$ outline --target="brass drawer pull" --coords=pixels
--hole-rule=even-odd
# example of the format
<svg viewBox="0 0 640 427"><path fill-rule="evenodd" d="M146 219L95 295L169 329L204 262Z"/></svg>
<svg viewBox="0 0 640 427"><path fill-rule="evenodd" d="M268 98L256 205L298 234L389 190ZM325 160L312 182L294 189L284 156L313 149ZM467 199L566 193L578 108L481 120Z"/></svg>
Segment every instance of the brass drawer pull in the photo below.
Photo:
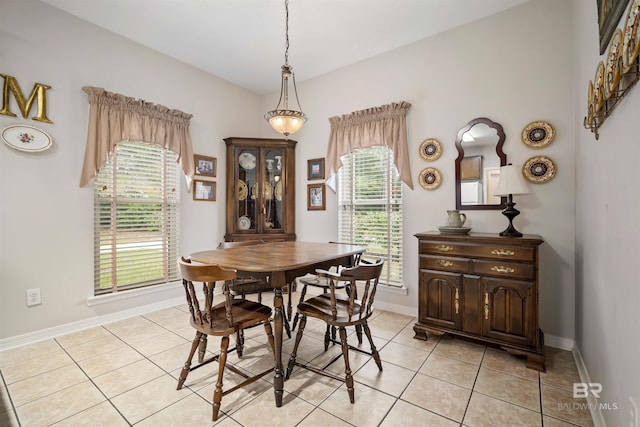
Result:
<svg viewBox="0 0 640 427"><path fill-rule="evenodd" d="M442 252L448 252L454 250L454 249L452 246L439 244L435 246L435 249Z"/></svg>
<svg viewBox="0 0 640 427"><path fill-rule="evenodd" d="M500 266L494 266L490 268L492 269L490 270L501 273L514 273L515 271L516 270L510 267Z"/></svg>
<svg viewBox="0 0 640 427"><path fill-rule="evenodd" d="M485 319L488 320L489 318L489 294L485 292L484 305L484 311Z"/></svg>
<svg viewBox="0 0 640 427"><path fill-rule="evenodd" d="M495 249L490 252L494 255L503 256L512 256L516 253L510 250L500 249Z"/></svg>
<svg viewBox="0 0 640 427"><path fill-rule="evenodd" d="M435 261L436 264L442 267L449 267L453 265L453 262L446 260L438 259L440 260Z"/></svg>
<svg viewBox="0 0 640 427"><path fill-rule="evenodd" d="M458 314L459 314L459 290L460 289L456 288L455 293L455 313Z"/></svg>

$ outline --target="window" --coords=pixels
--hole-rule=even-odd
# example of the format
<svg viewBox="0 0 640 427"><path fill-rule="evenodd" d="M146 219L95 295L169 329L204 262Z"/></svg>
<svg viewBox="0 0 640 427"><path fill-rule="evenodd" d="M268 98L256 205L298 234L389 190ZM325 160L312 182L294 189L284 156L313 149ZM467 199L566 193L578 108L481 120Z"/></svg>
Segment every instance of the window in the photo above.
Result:
<svg viewBox="0 0 640 427"><path fill-rule="evenodd" d="M179 279L176 262L178 250L179 177L176 154L157 145L125 141L118 144L113 154L103 166L95 180L94 189L94 218L95 262L94 291L96 295L168 282Z"/></svg>
<svg viewBox="0 0 640 427"><path fill-rule="evenodd" d="M377 146L355 151L342 157L343 166L338 173L338 191L339 201L338 232L340 241L360 244L367 247L366 257L373 259L382 258L385 262L380 282L389 285L402 286L402 185L397 169L394 164L392 151L387 146Z"/></svg>

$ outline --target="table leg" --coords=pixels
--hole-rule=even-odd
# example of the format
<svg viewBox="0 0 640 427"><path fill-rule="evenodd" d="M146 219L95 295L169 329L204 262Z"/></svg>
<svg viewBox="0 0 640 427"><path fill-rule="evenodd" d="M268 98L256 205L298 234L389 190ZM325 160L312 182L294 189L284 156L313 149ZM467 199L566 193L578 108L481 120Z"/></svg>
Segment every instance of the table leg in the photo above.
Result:
<svg viewBox="0 0 640 427"><path fill-rule="evenodd" d="M275 366L274 375L274 391L276 403L276 407L281 407L282 405L284 382L284 374L282 362L283 327L284 315L282 288L279 286L274 288L274 342L275 346L274 351ZM284 274L280 277L275 277L276 273L272 279L276 283L280 283L284 284Z"/></svg>

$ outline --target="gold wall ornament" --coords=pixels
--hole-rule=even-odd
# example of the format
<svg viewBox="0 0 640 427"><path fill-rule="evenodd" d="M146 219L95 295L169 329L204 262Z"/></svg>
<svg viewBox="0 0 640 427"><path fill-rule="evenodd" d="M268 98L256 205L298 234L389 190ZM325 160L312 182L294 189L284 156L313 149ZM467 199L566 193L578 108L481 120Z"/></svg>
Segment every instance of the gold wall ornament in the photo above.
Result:
<svg viewBox="0 0 640 427"><path fill-rule="evenodd" d="M47 116L46 90L52 87L41 83L35 83L34 87L30 94L28 99L25 98L21 89L15 77L2 74L0 76L4 79L3 90L2 107L0 114L16 118L16 114L10 111L10 93L13 93L23 118L27 119L36 96L38 99L37 108L37 112L36 116L32 117L32 120L48 123L53 123Z"/></svg>

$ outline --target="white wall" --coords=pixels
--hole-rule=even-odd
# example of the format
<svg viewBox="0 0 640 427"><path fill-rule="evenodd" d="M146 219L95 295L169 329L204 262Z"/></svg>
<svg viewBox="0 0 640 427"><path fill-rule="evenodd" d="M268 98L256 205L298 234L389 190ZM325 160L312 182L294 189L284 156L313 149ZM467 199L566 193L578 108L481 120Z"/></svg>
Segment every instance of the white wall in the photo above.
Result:
<svg viewBox="0 0 640 427"><path fill-rule="evenodd" d="M194 202L183 184L181 241L183 253L214 247L224 234L224 137L254 135L259 132L259 121L247 123L246 117L261 116L257 95L85 22L37 1L0 0L0 73L15 77L27 97L36 82L48 84L48 117L55 123L49 124L23 119L13 98L12 111L18 114L17 119L0 115L0 127L21 123L37 126L49 133L55 142L52 149L42 153L22 153L0 143L0 339L110 313L181 295L180 290L128 301L88 307L84 300L93 293L93 189L78 187L86 140L88 113L87 95L80 89L84 86L96 86L193 114L191 133L195 153L217 157L220 161L217 180L220 192L216 203ZM43 304L32 308L25 307L25 289L41 287Z"/></svg>
<svg viewBox="0 0 640 427"><path fill-rule="evenodd" d="M330 116L402 100L410 102L408 129L414 190L405 189L405 281L409 295L379 294L378 300L417 315L417 247L415 233L436 228L446 222L446 210L454 208L454 142L457 131L473 118L485 116L503 125L507 138L504 149L510 162L520 164L538 153L520 142L521 129L533 120L549 120L559 133L554 143L540 153L550 155L559 166L558 176L548 184L533 187L533 194L515 199L522 213L514 222L522 232L542 235L546 241L542 249L540 303L541 325L547 336L574 339L574 131L570 3L547 0L537 0L298 85L300 97L310 121L296 137L297 141L297 233L300 240L328 241L336 237L336 198L329 194L326 211L306 211L306 159L326 156ZM15 76L26 91L36 82L49 83L49 116L56 124L40 126L54 137L55 149L39 155L28 155L0 146L0 278L2 283L0 339L134 307L174 295L87 307L84 299L92 294L93 277L92 190L78 187L85 140L88 103L80 87L90 84L195 114L191 126L195 152L224 158L224 136L276 136L261 118L264 111L274 108L277 93L260 99L255 95L37 2L1 0L0 73ZM223 162L219 162L219 201L215 203L193 203L189 194L183 194L182 249L185 253L212 247L224 235ZM474 231L497 232L505 228L508 220L497 211L467 211ZM418 145L427 137L438 137L445 147L441 159L425 163L418 155ZM429 193L417 184L418 173L427 166L438 167L443 174L443 186ZM24 305L24 289L42 287L44 305L27 309ZM25 121L0 116L0 126ZM24 319L20 324L7 321L14 318Z"/></svg>
<svg viewBox="0 0 640 427"><path fill-rule="evenodd" d="M546 335L574 339L574 126L571 71L572 63L570 3L551 0L536 0L450 31L426 39L298 85L300 99L310 120L295 137L300 141L297 148L298 164L297 232L299 239L324 241L336 238L337 221L336 196L327 192L327 211L307 211L303 192L306 188L306 159L325 157L330 127L328 118L357 110L404 100L412 104L407 117L414 190L404 187L404 281L409 290L408 297L381 293L377 298L388 303L410 307L417 316L418 257L415 233L435 229L446 222L446 209L455 209L454 164L457 153L454 144L458 130L473 118L487 117L503 125L506 135L504 150L510 163L522 164L531 156L542 154L550 156L559 166L555 180L543 185L531 185L533 194L516 198L517 207L522 213L515 221L516 228L525 233L540 234L546 241L541 250L540 323ZM529 122L546 119L557 129L557 137L549 147L542 150L531 150L521 142L521 131ZM500 232L508 225L507 219L498 211L466 211L473 231ZM443 143L443 155L435 162L426 162L417 154L420 143L429 136L437 138ZM442 171L443 181L439 189L427 192L416 182L420 171L430 165ZM270 109L277 101L275 95L264 99L262 110Z"/></svg>
<svg viewBox="0 0 640 427"><path fill-rule="evenodd" d="M575 111L577 175L576 216L576 340L592 382L602 382L601 402L618 404L619 410L602 412L608 426L629 425L629 395L640 405L640 371L638 367L640 311L638 307L640 296L637 275L640 252L640 200L638 166L640 155L638 124L640 105L640 88L636 84L600 129L599 141L581 125L586 112L588 82L594 78L596 67L599 61L606 61L606 55L599 56L596 4L592 1L587 8L575 0L573 10L575 25L575 41L574 104L571 108ZM618 27L622 27L626 19L626 11Z"/></svg>

